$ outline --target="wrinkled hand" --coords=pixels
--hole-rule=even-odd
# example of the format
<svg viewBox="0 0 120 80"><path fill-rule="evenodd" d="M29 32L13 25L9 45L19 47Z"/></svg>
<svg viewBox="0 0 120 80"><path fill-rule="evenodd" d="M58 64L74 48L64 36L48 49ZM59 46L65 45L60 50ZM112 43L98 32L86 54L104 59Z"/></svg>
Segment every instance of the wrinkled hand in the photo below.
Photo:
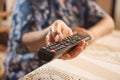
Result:
<svg viewBox="0 0 120 80"><path fill-rule="evenodd" d="M62 39L67 37L73 34L72 30L62 21L60 20L55 21L49 28L49 31L46 37L46 41L47 45L51 44L57 41L61 41ZM80 41L79 43L75 48L75 49L68 53L66 53L58 58L63 59L65 60L68 59L71 59L79 55L81 51L82 52L84 50L87 44L85 41Z"/></svg>
<svg viewBox="0 0 120 80"><path fill-rule="evenodd" d="M47 45L50 44L54 43L55 42L63 40L62 39L67 37L73 34L72 30L62 21L61 20L57 20L49 27L49 31L46 37L46 41Z"/></svg>

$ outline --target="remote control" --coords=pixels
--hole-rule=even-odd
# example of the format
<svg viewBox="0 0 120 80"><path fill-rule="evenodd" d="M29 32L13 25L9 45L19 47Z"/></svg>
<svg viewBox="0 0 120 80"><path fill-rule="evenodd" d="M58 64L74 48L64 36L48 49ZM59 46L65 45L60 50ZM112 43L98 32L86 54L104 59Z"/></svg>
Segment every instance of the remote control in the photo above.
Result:
<svg viewBox="0 0 120 80"><path fill-rule="evenodd" d="M78 34L75 34L70 36L66 38L65 38L60 42L56 42L54 43L41 48L38 50L37 54L40 59L48 62L54 59L59 57L65 53L70 51L74 49L80 41L80 40L84 40L87 41L91 39L91 37Z"/></svg>

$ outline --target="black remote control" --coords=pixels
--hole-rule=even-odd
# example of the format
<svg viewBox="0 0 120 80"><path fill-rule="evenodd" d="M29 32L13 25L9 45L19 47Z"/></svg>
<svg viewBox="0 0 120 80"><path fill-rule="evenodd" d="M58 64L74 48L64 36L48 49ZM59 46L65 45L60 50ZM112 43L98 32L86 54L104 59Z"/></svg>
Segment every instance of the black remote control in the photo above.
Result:
<svg viewBox="0 0 120 80"><path fill-rule="evenodd" d="M48 62L56 58L57 58L65 53L70 51L74 49L80 41L80 40L84 40L87 41L91 39L91 37L78 34L75 34L73 35L63 39L61 42L56 42L52 44L46 46L39 49L37 55L38 53L38 56L40 59L45 61Z"/></svg>

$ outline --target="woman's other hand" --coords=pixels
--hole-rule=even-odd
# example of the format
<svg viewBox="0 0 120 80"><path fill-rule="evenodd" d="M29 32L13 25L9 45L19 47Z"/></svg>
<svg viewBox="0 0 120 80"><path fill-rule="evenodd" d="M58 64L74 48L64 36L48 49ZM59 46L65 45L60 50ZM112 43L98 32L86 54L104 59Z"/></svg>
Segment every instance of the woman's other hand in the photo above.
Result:
<svg viewBox="0 0 120 80"><path fill-rule="evenodd" d="M82 34L80 35L90 36L91 38L92 39L87 42L90 43L94 41L95 40L95 36L94 38L93 33L86 29L79 27L75 27L73 30L74 35L76 33Z"/></svg>

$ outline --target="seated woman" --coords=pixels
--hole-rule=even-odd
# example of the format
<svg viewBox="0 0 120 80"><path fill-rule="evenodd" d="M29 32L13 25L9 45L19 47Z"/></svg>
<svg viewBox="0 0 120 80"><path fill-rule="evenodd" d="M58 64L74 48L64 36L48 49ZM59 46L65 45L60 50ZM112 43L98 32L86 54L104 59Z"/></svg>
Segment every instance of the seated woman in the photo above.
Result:
<svg viewBox="0 0 120 80"><path fill-rule="evenodd" d="M28 73L37 68L43 64L41 60L36 55L36 50L39 48L52 43L56 41L61 41L62 39L75 33L78 33L88 35L92 37L91 41L89 42L92 42L101 37L109 33L113 30L114 26L114 23L111 17L106 13L97 5L91 0L18 0L17 5L14 11L13 16L13 20L12 27L10 31L9 38L8 50L8 54L6 58L6 70L5 79L8 80L17 80L21 77ZM65 60L66 59L71 59L77 56L78 55L84 50L87 43L84 41L80 41L80 42L76 48L72 51L61 56L60 58Z"/></svg>

